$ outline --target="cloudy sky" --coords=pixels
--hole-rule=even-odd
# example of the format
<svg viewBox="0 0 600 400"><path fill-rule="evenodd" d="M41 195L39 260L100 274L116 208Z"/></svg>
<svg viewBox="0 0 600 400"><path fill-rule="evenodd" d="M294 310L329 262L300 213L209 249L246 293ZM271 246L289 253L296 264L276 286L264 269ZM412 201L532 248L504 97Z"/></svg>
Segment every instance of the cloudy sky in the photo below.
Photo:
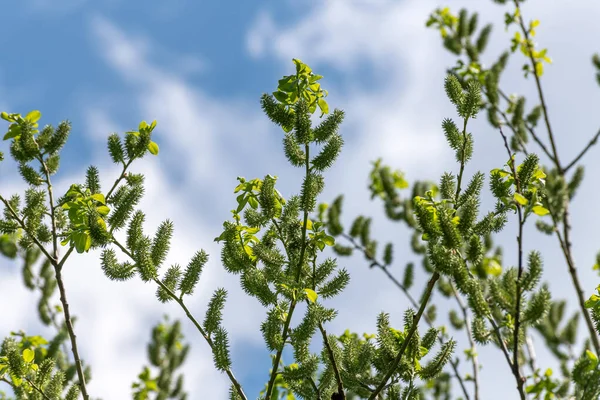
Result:
<svg viewBox="0 0 600 400"><path fill-rule="evenodd" d="M147 188L142 208L147 211L146 230L151 233L164 218L175 221L175 242L168 262L184 264L201 247L212 256L195 295L189 302L191 310L202 318L207 300L216 287L225 286L230 292L224 323L230 332L234 369L251 399L257 395L266 380L270 364L259 330L264 314L258 303L242 294L236 279L225 274L219 260L219 246L214 241L235 202L232 192L238 175L251 178L277 174L279 187L286 197L298 191L301 177L287 162L281 150L281 132L270 124L259 108L260 94L273 91L280 76L294 72L291 58L300 58L325 77L322 85L330 91L329 106L344 109L347 115L342 132L346 142L342 156L326 176L327 188L320 200L327 201L344 192L346 221L367 209L374 218L374 237L397 244L397 274L412 256L407 249L407 230L384 220L380 204L370 202L366 184L370 161L382 156L385 162L406 172L407 179L438 179L442 172L455 170L452 151L446 147L440 127L443 117L456 117L443 92L444 71L454 60L441 46L439 34L424 27L428 14L437 7L449 6L455 11L464 6L480 13L480 21L497 23L483 61L489 65L509 44L511 32L505 32L502 23L505 9L491 1L375 0L288 0L276 2L240 1L195 2L190 0L150 1L23 0L6 7L0 30L0 109L24 114L34 109L42 110L42 125L68 119L74 124L71 137L62 157L62 171L56 179L60 192L82 179L89 163L99 167L105 188L119 173L110 162L105 145L107 134L136 128L140 120L158 120L155 138L161 149L159 157L149 157L132 168L147 175ZM155 287L134 280L124 283L111 282L101 273L96 253L70 258L64 273L72 312L79 317L76 328L82 355L93 366L92 395L107 400L130 398L130 386L146 360L146 344L152 327L165 312L184 319L178 307L161 305L154 298ZM522 7L526 19L541 19L537 39L554 61L543 77L553 124L564 159L572 159L600 126L600 93L590 61L591 54L600 51L599 1L530 0ZM328 331L340 333L347 328L360 333L374 331L376 314L385 309L397 323L408 303L386 278L357 258L339 260L352 273L352 283L334 304L344 307ZM574 244L581 277L588 297L600 279L591 269L598 248L596 202L600 147L584 158L588 177L573 206ZM51 334L37 323L35 296L22 287L19 264L2 261L0 267L0 338L19 328L33 334ZM188 322L184 321L186 337L194 345L185 368L190 399L224 399L228 386L227 377L214 371L211 353ZM545 276L555 297L575 301L566 268L554 237L542 237L530 229L525 251L540 249L546 261ZM512 394L513 379L498 348L479 349L483 366L481 375L484 399L505 399ZM482 118L472 125L477 151L468 173L500 167L506 158L500 137ZM509 93L530 94L530 105L534 104L533 82L518 72L523 60L515 56L501 85ZM0 193L5 196L24 190L12 162L0 165ZM506 264L515 263L515 229L509 227L498 239L507 245ZM551 360L540 350L540 366L552 366ZM457 333L458 342L467 342L464 333Z"/></svg>

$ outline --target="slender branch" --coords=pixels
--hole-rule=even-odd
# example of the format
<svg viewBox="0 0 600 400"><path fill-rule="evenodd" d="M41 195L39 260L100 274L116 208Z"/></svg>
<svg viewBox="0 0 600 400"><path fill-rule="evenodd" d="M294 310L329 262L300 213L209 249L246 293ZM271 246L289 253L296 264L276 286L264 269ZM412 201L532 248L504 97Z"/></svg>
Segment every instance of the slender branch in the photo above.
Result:
<svg viewBox="0 0 600 400"><path fill-rule="evenodd" d="M579 161L586 153L591 147L597 143L598 139L600 136L600 130L598 130L598 131L590 141L587 145L579 154L574 160L565 167L563 169L563 173L567 173L572 167L576 165Z"/></svg>
<svg viewBox="0 0 600 400"><path fill-rule="evenodd" d="M535 142L539 145L542 150L551 161L556 164L556 160L552 154L544 143L540 138L535 131L533 126L528 123L524 123L526 128L533 138ZM515 104L501 89L498 89L499 94L510 104Z"/></svg>
<svg viewBox="0 0 600 400"><path fill-rule="evenodd" d="M522 301L521 282L523 271L523 229L525 221L521 204L517 202L518 222L519 223L517 240L518 246L518 276L516 280L516 303L515 320L513 338L513 370L517 383L518 390L523 400L525 398L524 387L525 380L520 374L518 354L520 349L519 342L519 334L521 326L521 305ZM509 166L514 177L516 188L516 192L522 195L522 188L520 183L512 153L508 144L507 138L500 126L499 130L509 157Z"/></svg>
<svg viewBox="0 0 600 400"><path fill-rule="evenodd" d="M64 265L64 264L71 254L75 247L74 246L70 246L66 253L63 257L58 264L58 268L61 269Z"/></svg>
<svg viewBox="0 0 600 400"><path fill-rule="evenodd" d="M309 381L314 390L317 397L316 396L316 400L322 400L320 390L316 384L312 377L309 377Z"/></svg>
<svg viewBox="0 0 600 400"><path fill-rule="evenodd" d="M57 258L57 247L55 247L55 252L56 256L52 256L33 233L29 232L23 219L21 219L6 199L0 195L0 201L2 201L13 217L17 221L21 227L28 235L51 263L55 271L55 276L59 290L61 302L65 319L65 323L71 342L71 348L78 376L80 389L84 400L89 400L82 365L77 346L76 337L73 326L69 309L69 304L66 297L66 292L62 278L61 269L58 268L59 264ZM51 186L49 185L49 192L51 204L51 208L53 208ZM53 238L56 237L55 220L53 220Z"/></svg>
<svg viewBox="0 0 600 400"><path fill-rule="evenodd" d="M123 167L122 171L120 175L115 181L113 185L106 195L105 198L108 202L108 200L122 179L125 178L127 169L131 164L134 160L134 157L127 162L128 163L123 163Z"/></svg>
<svg viewBox="0 0 600 400"><path fill-rule="evenodd" d="M530 367L532 371L532 374L536 383L539 381L538 374L537 375L538 368L536 358L535 348L533 342L532 338L530 335L526 335L525 343L528 354L528 362Z"/></svg>
<svg viewBox="0 0 600 400"><path fill-rule="evenodd" d="M471 327L471 323L467 308L464 302L456 290L456 289L452 283L453 294L458 303L464 318L465 322L466 331L468 338L471 350L471 358L473 370L474 398L475 400L479 400L479 369L478 356L476 352L477 348L473 338Z"/></svg>
<svg viewBox="0 0 600 400"><path fill-rule="evenodd" d="M59 262L58 245L58 239L54 201L53 187L50 178L50 172L41 154L38 159L42 166L44 174L46 179L51 217L51 227L53 251L53 257L51 261L55 271L56 280L59 288L61 302L63 307L63 311L65 319L65 323L70 338L72 351L79 381L79 386L84 400L88 400L89 398L81 359L79 355L78 347L69 308L69 304L66 296L66 292L62 276L62 267L72 250L72 246L61 262Z"/></svg>
<svg viewBox="0 0 600 400"><path fill-rule="evenodd" d="M8 210L11 215L19 224L21 228L25 231L46 257L46 258L52 262L53 257L44 246L33 233L34 232L29 232L23 219L21 219L17 213L10 204L4 197L0 195L0 200L5 206Z"/></svg>
<svg viewBox="0 0 600 400"><path fill-rule="evenodd" d="M294 299L290 304L287 317L284 326L282 336L282 346L276 353L271 374L267 387L265 398L270 400L273 389L277 373L278 367L287 338L291 318L297 302ZM307 230L308 210L305 209L303 217L302 238L302 244L300 252L300 256L298 262L295 280L297 284L299 282L304 264L304 260L306 249L306 236ZM308 177L310 173L310 168L309 145L305 143L305 176Z"/></svg>
<svg viewBox="0 0 600 400"><path fill-rule="evenodd" d="M499 345L502 351L505 356L506 360L510 367L512 372L514 373L514 370L513 363L510 357L508 349L504 340L503 340L501 332L495 320L490 316L488 319L490 322L493 328L493 330L499 343Z"/></svg>
<svg viewBox="0 0 600 400"><path fill-rule="evenodd" d="M570 229L570 224L568 229L563 226L563 234L558 230L558 226L556 218L552 210L550 210L550 214L553 220L556 233L560 245L567 262L569 272L571 276L573 284L575 288L580 307L583 311L582 314L591 333L590 338L594 347L599 354L600 352L600 344L596 335L593 322L587 308L585 306L585 300L583 288L579 280L574 262L572 256L570 244L563 236L568 234ZM562 218L568 222L569 222L569 218Z"/></svg>
<svg viewBox="0 0 600 400"><path fill-rule="evenodd" d="M33 388L39 393L42 395L45 400L52 400L49 396L45 394L45 393L41 388L28 378L27 377L23 377L24 380L28 382L31 386Z"/></svg>
<svg viewBox="0 0 600 400"><path fill-rule="evenodd" d="M418 323L422 316L433 291L435 284L440 277L439 272L434 272L434 273L429 281L420 307L416 315L414 316L411 327L405 338L399 351L391 366L381 382L371 394L367 400L374 400L384 388L391 377L397 369L402 357L418 327Z"/></svg>
<svg viewBox="0 0 600 400"><path fill-rule="evenodd" d="M205 339L207 341L213 352L215 351L215 347L214 343L210 337L205 331L195 318L191 313L181 298L178 298L176 294L174 293L165 285L159 280L155 278L154 281L178 303L184 311L186 315ZM226 368L225 371L236 390L238 394L242 399L247 400L247 398L243 390L241 385L234 375L230 368Z"/></svg>
<svg viewBox="0 0 600 400"><path fill-rule="evenodd" d="M323 342L329 357L337 384L337 389L338 387L337 393L342 396L342 400L346 398L343 383L339 369L336 361L334 355L333 350L329 342L327 335L327 333L324 328L322 323L319 323L319 328L323 338Z"/></svg>
<svg viewBox="0 0 600 400"><path fill-rule="evenodd" d="M171 289L158 279L154 278L154 282L173 299L176 301L183 310L188 318L194 325L203 337L210 347L211 351L215 352L215 345L211 338L202 327L189 310L185 304L182 298L178 297ZM225 371L236 390L238 394L243 400L248 400L243 390L241 385L234 375L230 368L226 368ZM116 246L120 248L122 252L135 261L132 253L127 250L124 246L113 237L112 241Z"/></svg>
<svg viewBox="0 0 600 400"><path fill-rule="evenodd" d="M532 68L538 94L542 108L544 119L548 134L548 137L550 142L555 163L560 166L560 162L555 142L554 136L549 119L548 110L541 84L541 80L537 73L535 73L536 67L536 62L533 53L533 49L530 43L529 31L525 26L519 5L518 0L514 0L515 7L519 14L518 19L522 32L524 36L526 45L528 49L528 55Z"/></svg>
<svg viewBox="0 0 600 400"><path fill-rule="evenodd" d="M585 300L573 258L570 239L570 232L569 201L566 200L564 206L564 213L562 218L564 242L561 242L561 247L569 268L569 273L576 290L576 295L589 332L591 341L596 353L600 353L600 342L588 309L585 306ZM561 166L554 140L554 135L550 123L546 104L539 76L534 73L535 81L539 99L542 107L544 118L554 157L553 161L560 176L564 178L566 169ZM514 1L515 6L519 13L519 24L524 35L528 49L528 55L533 69L535 72L535 61L529 39L529 33L525 26L521 11L517 0ZM556 230L558 237L557 221L553 216ZM585 153L592 143L581 153ZM569 163L568 168L573 167ZM596 134L600 135L600 132Z"/></svg>
<svg viewBox="0 0 600 400"><path fill-rule="evenodd" d="M291 318L296 306L296 301L291 301L290 305L284 325L282 335L282 343L281 347L276 354L273 362L273 366L270 378L268 383L267 388L265 399L270 399L271 392L272 392L277 374L278 368L288 335Z"/></svg>
<svg viewBox="0 0 600 400"><path fill-rule="evenodd" d="M371 262L370 267L377 266L395 285L398 288L403 292L414 308L418 308L419 305L410 293L407 288L392 275L384 264L377 260L367 253L365 248L358 243L355 239L343 231L340 235L352 244L354 248L362 252L367 259ZM457 381L458 380L466 400L470 399L465 383L458 370L458 361L451 359L450 363ZM423 317L426 322L430 327L434 327L433 320L432 322L426 314ZM439 332L438 339L442 345L445 341L443 334Z"/></svg>

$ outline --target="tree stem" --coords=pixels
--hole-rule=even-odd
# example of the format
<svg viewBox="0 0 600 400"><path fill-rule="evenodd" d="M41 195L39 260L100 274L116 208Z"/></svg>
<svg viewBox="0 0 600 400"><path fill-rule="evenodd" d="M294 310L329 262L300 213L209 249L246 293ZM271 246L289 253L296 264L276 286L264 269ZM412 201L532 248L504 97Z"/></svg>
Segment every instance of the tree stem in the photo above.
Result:
<svg viewBox="0 0 600 400"><path fill-rule="evenodd" d="M440 276L439 272L434 272L427 285L426 290L420 307L414 318L410 329L406 336L396 357L392 363L392 367L389 369L384 378L371 394L367 400L375 400L379 394L385 387L388 381L396 370L407 347L418 327L418 323L420 320L426 307L436 283Z"/></svg>

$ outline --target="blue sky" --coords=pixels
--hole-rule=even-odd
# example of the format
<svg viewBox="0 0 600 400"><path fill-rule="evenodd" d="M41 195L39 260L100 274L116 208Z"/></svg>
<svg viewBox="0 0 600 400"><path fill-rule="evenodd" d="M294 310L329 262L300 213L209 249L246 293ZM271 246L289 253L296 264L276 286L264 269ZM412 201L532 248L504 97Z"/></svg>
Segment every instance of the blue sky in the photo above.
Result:
<svg viewBox="0 0 600 400"><path fill-rule="evenodd" d="M304 0L272 2L244 1L195 2L190 0L155 1L15 0L0 27L0 109L21 114L37 108L43 113L42 122L55 124L66 118L73 122L73 133L61 160L63 172L56 179L62 189L81 179L88 164L99 166L106 187L118 173L106 154L106 135L134 128L142 120L158 120L155 138L161 149L159 157L143 160L133 170L147 174L148 189L141 208L149 210L146 231L151 232L167 217L175 221L175 245L168 262L185 264L197 249L205 248L212 258L190 307L201 316L213 289L222 285L230 291L224 323L231 333L234 367L251 397L257 395L270 366L259 331L263 310L240 291L237 278L225 275L219 262L219 246L213 242L234 203L235 176L261 177L268 173L280 176L278 186L286 197L298 191L301 175L288 165L281 150L281 133L268 123L258 107L261 93L273 91L280 76L293 72L292 57L300 58L325 77L322 84L330 91L329 104L346 110L344 153L326 177L328 184L321 201L331 201L339 192L346 195L345 215L349 219L370 207L378 239L395 241L401 260L410 259L407 231L385 221L379 205L370 203L366 183L369 162L379 157L406 172L408 180L435 178L455 167L451 151L447 149L439 126L444 117L456 117L443 92L444 69L454 61L442 48L437 33L425 29L424 22L434 8L447 5L456 10L463 6L481 12L480 21L502 23L504 10L490 1L378 0ZM145 346L151 327L166 312L184 319L177 307L161 305L154 300L154 288L137 281L116 284L103 277L94 253L69 260L66 276L73 311L79 318L77 329L83 353L95 369L90 392L107 400L129 398L130 384L145 361ZM600 126L597 111L600 98L589 59L599 48L600 29L594 16L600 15L600 4L591 0L577 2L529 0L523 9L528 17L541 19L538 37L554 60L544 76L559 142L570 159ZM390 311L393 321L399 322L407 303L384 277L367 269L360 257L341 261L352 273L352 283L337 303L353 310L341 313L329 330L340 333L346 328L361 332L374 330L376 313ZM10 308L0 305L0 337L17 328L38 332L33 296L22 287L17 265L3 261L0 265L0 293L9 293L13 300ZM186 335L193 347L186 369L189 399L226 398L227 378L214 371L207 347L186 321ZM599 279L590 269L599 244L586 239L595 232L584 209L594 206L595 189L590 177L574 205L573 220L577 259L589 294ZM526 249L541 249L548 264L545 277L556 295L574 301L567 274L553 238L534 236ZM486 171L504 164L505 155L498 137L481 118L475 125L476 154L472 167ZM487 399L503 399L501 388L513 381L498 349L488 347L479 350L485 362L482 374ZM521 79L520 61L511 63L505 82L508 91L534 95L532 82ZM0 191L3 195L24 189L10 162L0 165ZM508 44L510 35L497 25L488 48L494 57ZM600 167L596 150L585 159L589 177ZM514 248L514 231L509 228L498 239Z"/></svg>

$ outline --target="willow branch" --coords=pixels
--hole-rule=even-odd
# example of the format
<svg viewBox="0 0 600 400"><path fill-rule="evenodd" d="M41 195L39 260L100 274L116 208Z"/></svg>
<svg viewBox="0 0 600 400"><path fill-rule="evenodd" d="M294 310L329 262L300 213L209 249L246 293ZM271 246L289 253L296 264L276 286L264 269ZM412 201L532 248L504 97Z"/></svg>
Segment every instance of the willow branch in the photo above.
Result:
<svg viewBox="0 0 600 400"><path fill-rule="evenodd" d="M345 392L340 372L336 361L334 355L333 350L330 344L325 330L322 323L319 323L319 328L323 338L323 342L329 357L332 367L337 384L337 389L338 387L337 393L342 396L342 399L345 399Z"/></svg>
<svg viewBox="0 0 600 400"><path fill-rule="evenodd" d="M407 288L392 275L384 264L377 260L367 253L365 248L358 243L355 239L343 231L340 235L351 243L355 249L360 250L370 262L370 267L377 266L388 278L388 279L394 283L396 287L402 291L413 307L417 308L420 306L410 293ZM465 383L458 370L458 362L451 358L450 364L462 390L466 400L471 399L466 387ZM433 320L432 322L426 314L423 317L425 321L430 327L434 327ZM445 343L444 335L439 332L438 339L442 345Z"/></svg>
<svg viewBox="0 0 600 400"><path fill-rule="evenodd" d="M113 185L105 197L106 200L109 201L108 200L122 179L125 178L127 169L130 166L134 159L132 157L127 163L123 163L123 167L122 171L120 175L115 181Z"/></svg>
<svg viewBox="0 0 600 400"><path fill-rule="evenodd" d="M567 200L564 206L565 208L562 220L562 226L564 241L561 245L566 260L569 268L569 273L576 291L581 310L587 325L591 341L596 353L600 353L600 342L588 309L585 306L585 300L573 258L570 237L570 226L569 203ZM540 77L534 73L535 82L542 109L545 122L554 157L555 167L563 178L565 174L565 170L560 162L554 139L554 135L550 124L549 117L544 95L541 84ZM519 13L519 24L524 35L528 49L528 56L532 67L535 72L535 61L529 39L529 33L525 26L521 11L517 0L514 0L515 7ZM555 227L557 226L555 219Z"/></svg>
<svg viewBox="0 0 600 400"><path fill-rule="evenodd" d="M465 322L466 331L468 338L472 354L471 353L471 358L473 373L474 395L474 399L477 400L479 399L479 368L478 357L476 352L477 348L473 338L471 327L471 322L466 305L456 290L453 283L452 285L453 293L456 300L463 315Z"/></svg>
<svg viewBox="0 0 600 400"><path fill-rule="evenodd" d="M565 173L579 162L581 158L585 155L587 151L597 143L598 139L600 136L600 130L598 130L598 131L590 141L587 145L579 154L574 160L565 167L563 168L563 172Z"/></svg>
<svg viewBox="0 0 600 400"><path fill-rule="evenodd" d="M28 382L31 386L33 388L39 393L40 393L45 400L52 400L49 396L45 394L45 393L41 388L28 378L27 377L23 377L24 380Z"/></svg>
<svg viewBox="0 0 600 400"><path fill-rule="evenodd" d="M520 348L519 343L519 334L521 327L521 301L522 293L521 282L523 271L523 229L525 221L521 204L517 203L518 223L518 234L517 238L518 248L518 275L516 281L516 302L515 321L513 335L513 371L517 384L518 390L522 399L525 399L524 384L525 380L520 374L518 354ZM523 194L512 153L508 144L507 138L500 127L499 130L509 157L509 165L516 184L516 193Z"/></svg>
<svg viewBox="0 0 600 400"><path fill-rule="evenodd" d="M287 338L291 318L297 302L294 299L290 304L287 317L284 326L282 336L282 344L281 349L278 350L274 358L272 372L267 387L265 398L270 399L273 389L277 373L278 367ZM303 217L302 238L302 245L298 262L296 274L296 283L298 283L300 279L302 270L304 263L304 258L306 250L306 236L307 230L308 210L305 209ZM305 161L305 175L307 178L310 172L310 167L309 163L310 159L309 154L309 145L305 143L305 152L306 156Z"/></svg>
<svg viewBox="0 0 600 400"><path fill-rule="evenodd" d="M212 352L215 353L215 346L213 341L186 306L182 298L176 295L171 289L158 279L154 278L154 282L174 300L176 301L183 310L188 318L194 325L208 344ZM236 390L237 394L244 400L248 400L243 390L241 385L234 375L230 368L226 368L225 371ZM120 248L122 252L135 261L133 255L119 242L113 237L112 241L116 246Z"/></svg>
<svg viewBox="0 0 600 400"><path fill-rule="evenodd" d="M416 315L414 316L411 327L404 340L400 349L391 366L380 383L371 394L367 400L374 400L384 388L391 377L397 369L402 357L408 346L413 336L418 328L418 324L423 314L436 283L440 276L439 272L434 272L434 273L429 281L420 307Z"/></svg>
<svg viewBox="0 0 600 400"><path fill-rule="evenodd" d="M66 292L61 271L57 258L57 247L55 251L56 256L51 255L48 251L35 235L33 232L29 232L23 219L20 218L16 212L5 198L0 195L0 201L2 201L9 212L51 263L55 271L55 278L59 287L60 299L62 305L65 322L71 343L71 348L78 376L80 389L84 400L89 400L81 361L79 354L74 330L69 309L69 304L66 297ZM53 238L56 237L55 223L53 219L53 228L52 232ZM51 207L53 207L52 200L52 196L50 193ZM51 185L49 191L51 194ZM64 259L66 260L66 254Z"/></svg>
<svg viewBox="0 0 600 400"><path fill-rule="evenodd" d="M41 154L38 159L41 163L46 180L48 193L51 218L51 227L53 251L53 258L50 259L55 271L55 275L58 286L65 319L65 323L71 342L71 348L73 355L79 381L79 386L84 400L89 400L82 363L79 353L76 337L69 308L69 304L66 295L66 291L62 277L62 267L72 251L72 246L60 262L59 260L58 249L58 238L54 200L53 187L50 178L50 172Z"/></svg>

